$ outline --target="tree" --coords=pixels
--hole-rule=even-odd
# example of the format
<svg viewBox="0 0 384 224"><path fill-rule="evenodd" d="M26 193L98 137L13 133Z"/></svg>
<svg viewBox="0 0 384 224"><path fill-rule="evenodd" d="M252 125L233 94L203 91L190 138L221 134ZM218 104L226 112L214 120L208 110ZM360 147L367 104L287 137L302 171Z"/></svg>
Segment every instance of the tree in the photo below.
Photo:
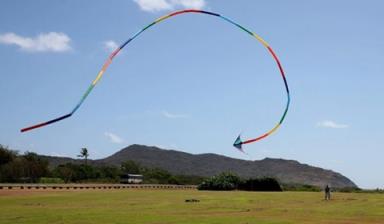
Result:
<svg viewBox="0 0 384 224"><path fill-rule="evenodd" d="M135 162L136 161L129 160L124 162L121 165L121 170L123 173L136 174L140 174L143 168L142 168L140 164Z"/></svg>
<svg viewBox="0 0 384 224"><path fill-rule="evenodd" d="M239 177L229 172L225 172L215 176L214 176L202 182L198 187L199 190L235 190L241 181Z"/></svg>
<svg viewBox="0 0 384 224"><path fill-rule="evenodd" d="M143 173L144 177L144 181L154 184L171 184L169 183L175 184L177 181L169 172L160 168L146 168L148 169L144 169Z"/></svg>
<svg viewBox="0 0 384 224"><path fill-rule="evenodd" d="M10 183L15 182L19 182L22 177L25 177L24 172L25 174L24 167L24 163L22 158L20 157L16 157L15 159L10 162L5 164L0 167L0 182L8 182Z"/></svg>
<svg viewBox="0 0 384 224"><path fill-rule="evenodd" d="M56 167L53 171L53 175L56 177L63 179L65 183L72 181L74 174L74 172L73 167L71 163L66 163L68 164L62 164Z"/></svg>
<svg viewBox="0 0 384 224"><path fill-rule="evenodd" d="M0 144L0 166L4 165L14 160L17 156L17 152L15 151L9 150L7 147Z"/></svg>
<svg viewBox="0 0 384 224"><path fill-rule="evenodd" d="M87 160L89 156L89 154L87 148L82 148L79 155L77 156L85 159L85 163L87 166Z"/></svg>
<svg viewBox="0 0 384 224"><path fill-rule="evenodd" d="M25 154L21 157L22 159L23 168L24 172L24 178L27 178L28 181L35 182L41 177L45 176L49 173L48 166L48 161L44 159L43 159L38 155L36 153L30 152L25 152Z"/></svg>
<svg viewBox="0 0 384 224"><path fill-rule="evenodd" d="M23 175L23 163L19 157L17 151L15 151L8 149L9 148L0 144L0 182L15 182L19 180Z"/></svg>
<svg viewBox="0 0 384 224"><path fill-rule="evenodd" d="M121 173L119 168L114 166L104 166L106 165L98 167L98 171L97 172L101 173L99 174L99 178L100 178L114 182L118 182L120 179L120 173Z"/></svg>
<svg viewBox="0 0 384 224"><path fill-rule="evenodd" d="M16 151L12 151L5 147L0 145L0 182L37 182L39 178L45 176L49 174L48 166L48 162L35 153L30 152L26 152L25 154L20 156Z"/></svg>

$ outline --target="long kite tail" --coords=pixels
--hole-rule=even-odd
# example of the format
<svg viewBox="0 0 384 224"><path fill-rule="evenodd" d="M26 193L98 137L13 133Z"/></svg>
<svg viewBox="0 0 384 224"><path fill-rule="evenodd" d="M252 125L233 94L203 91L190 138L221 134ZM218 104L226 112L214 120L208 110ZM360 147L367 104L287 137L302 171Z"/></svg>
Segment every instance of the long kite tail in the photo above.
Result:
<svg viewBox="0 0 384 224"><path fill-rule="evenodd" d="M287 113L289 107L290 101L289 89L282 66L278 58L272 49L267 42L262 39L261 37L245 28L232 20L225 17L219 14L207 11L198 10L192 9L177 11L161 17L156 20L143 28L126 41L119 47L109 56L96 77L86 91L78 103L69 114L41 123L28 127L21 129L21 132L26 132L38 128L63 120L72 116L80 107L93 89L99 81L108 67L111 63L115 56L128 44L137 37L143 32L152 26L164 20L174 16L186 13L199 13L218 17L234 25L249 34L255 38L265 46L273 57L277 64L284 82L287 94L287 101L286 108L278 124L266 133L256 138L243 141L241 140L240 135L236 140L233 145L237 148L242 151L242 145L247 144L263 139L277 130L283 121Z"/></svg>
<svg viewBox="0 0 384 224"><path fill-rule="evenodd" d="M271 129L267 132L255 138L250 139L242 141L240 135L238 136L233 144L233 146L242 151L242 145L252 143L260 140L272 134L273 133L280 127L284 120L288 111L290 103L290 94L288 85L283 68L277 56L270 46L264 41L263 40L263 45L267 47L268 50L276 62L278 66L281 76L284 82L286 92L287 96L287 101L285 109L278 123Z"/></svg>

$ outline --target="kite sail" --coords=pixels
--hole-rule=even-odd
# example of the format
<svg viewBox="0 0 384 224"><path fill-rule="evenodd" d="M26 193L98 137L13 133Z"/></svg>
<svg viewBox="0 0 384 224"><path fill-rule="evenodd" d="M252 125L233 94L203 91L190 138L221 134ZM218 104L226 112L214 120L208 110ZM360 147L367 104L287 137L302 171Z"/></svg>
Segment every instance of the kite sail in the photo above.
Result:
<svg viewBox="0 0 384 224"><path fill-rule="evenodd" d="M239 135L233 145L238 149L243 152L242 145L251 143L262 139L270 135L278 129L284 120L288 110L290 103L290 95L288 86L286 78L283 69L279 60L275 53L267 42L265 41L258 35L245 28L232 20L219 14L213 12L191 9L176 11L167 15L161 17L146 26L140 30L110 54L97 75L85 92L75 107L69 113L54 119L31 126L21 129L21 132L24 132L49 125L50 124L63 120L72 116L80 107L93 89L100 80L104 74L106 70L113 60L119 53L124 47L136 38L142 33L146 30L154 25L174 16L187 13L197 13L209 15L217 17L222 19L237 27L241 30L247 33L257 39L269 52L271 54L277 65L282 78L284 82L285 88L287 95L287 101L285 109L279 121L272 129L258 137L242 141Z"/></svg>

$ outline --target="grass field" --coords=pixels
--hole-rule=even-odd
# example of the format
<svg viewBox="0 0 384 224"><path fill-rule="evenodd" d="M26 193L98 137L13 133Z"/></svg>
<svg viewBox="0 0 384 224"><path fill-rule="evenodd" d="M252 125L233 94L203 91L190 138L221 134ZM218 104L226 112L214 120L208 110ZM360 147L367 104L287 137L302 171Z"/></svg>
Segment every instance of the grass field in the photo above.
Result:
<svg viewBox="0 0 384 224"><path fill-rule="evenodd" d="M0 224L45 223L66 223L86 224L131 223L140 224L144 223L155 224L171 223L178 224L191 224L214 223L219 224L232 223L241 224L250 223L267 224L278 223L343 223L347 224L354 223L364 224L371 223L384 223L384 194L346 193L333 193L333 200L329 201L322 200L324 194L313 192L287 192L277 193L255 192L214 192L190 190L134 190L89 190L67 191L20 191L4 190L0 191ZM188 199L197 199L201 202L188 203L184 201Z"/></svg>

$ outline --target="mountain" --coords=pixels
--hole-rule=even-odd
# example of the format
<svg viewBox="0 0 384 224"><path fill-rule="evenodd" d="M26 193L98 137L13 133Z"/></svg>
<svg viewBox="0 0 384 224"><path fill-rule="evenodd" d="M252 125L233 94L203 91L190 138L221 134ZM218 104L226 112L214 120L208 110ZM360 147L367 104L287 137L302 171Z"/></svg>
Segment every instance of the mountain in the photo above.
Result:
<svg viewBox="0 0 384 224"><path fill-rule="evenodd" d="M174 174L192 175L208 177L218 174L224 171L229 171L246 178L255 177L261 177L265 176L274 177L284 183L295 183L312 185L322 187L329 183L334 188L353 187L357 187L353 182L344 176L331 170L327 170L300 163L294 160L274 159L268 158L261 160L252 161L236 159L215 154L200 154L196 155L173 150L166 150L155 147L151 147L140 145L131 145L108 157L97 161L99 163L118 165L125 161L130 160L137 162L144 166L151 167L157 167L162 168Z"/></svg>
<svg viewBox="0 0 384 224"><path fill-rule="evenodd" d="M95 165L114 165L119 166L123 162L130 160L137 162L146 167L156 167L164 169L174 174L191 175L209 177L227 171L232 172L244 178L259 177L267 176L276 178L283 183L304 184L317 186L321 188L328 184L335 188L353 187L357 187L353 182L346 177L334 171L315 167L292 160L266 158L262 160L255 160L255 161L236 159L216 154L193 154L172 150L166 150L156 147L152 147L141 145L131 145L108 157L98 160L89 160L89 163ZM56 166L67 162L80 163L83 161L69 158L46 156L44 157L49 160L51 166Z"/></svg>

